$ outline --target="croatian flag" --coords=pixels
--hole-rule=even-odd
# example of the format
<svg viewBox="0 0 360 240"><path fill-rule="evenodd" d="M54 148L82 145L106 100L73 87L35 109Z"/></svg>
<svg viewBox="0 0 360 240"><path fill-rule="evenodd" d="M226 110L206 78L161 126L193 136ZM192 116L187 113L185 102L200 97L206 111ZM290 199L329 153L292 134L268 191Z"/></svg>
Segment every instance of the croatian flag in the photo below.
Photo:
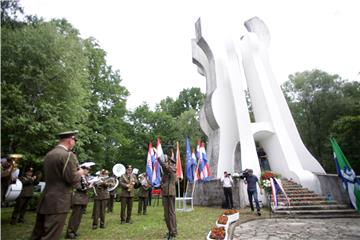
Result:
<svg viewBox="0 0 360 240"><path fill-rule="evenodd" d="M210 170L208 162L206 155L206 152L204 142L202 141L200 149L200 157L199 161L200 161L199 167L199 171L201 180L205 181L209 181L210 180L209 178L211 174L210 175Z"/></svg>
<svg viewBox="0 0 360 240"><path fill-rule="evenodd" d="M196 160L195 153L193 153L193 157L191 152L189 139L187 136L186 141L186 175L189 182L189 183L193 183L194 179L194 173L197 163L196 165Z"/></svg>
<svg viewBox="0 0 360 240"><path fill-rule="evenodd" d="M196 164L195 169L196 167L194 177L194 181L200 180L199 169L199 165L197 164L196 163L197 162L195 152L193 149L192 153L191 158L192 156L192 161L196 162L194 163Z"/></svg>
<svg viewBox="0 0 360 240"><path fill-rule="evenodd" d="M149 182L152 182L153 170L153 162L155 161L155 157L154 152L152 147L152 143L151 140L148 146L148 152L146 166L146 172Z"/></svg>
<svg viewBox="0 0 360 240"><path fill-rule="evenodd" d="M158 187L160 186L161 181L161 177L160 172L161 174L160 167L162 166L160 166L158 158L159 158L163 161L164 161L164 157L162 148L161 146L160 137L158 137L157 141L157 145L154 164L153 167L153 171L152 180L153 186Z"/></svg>

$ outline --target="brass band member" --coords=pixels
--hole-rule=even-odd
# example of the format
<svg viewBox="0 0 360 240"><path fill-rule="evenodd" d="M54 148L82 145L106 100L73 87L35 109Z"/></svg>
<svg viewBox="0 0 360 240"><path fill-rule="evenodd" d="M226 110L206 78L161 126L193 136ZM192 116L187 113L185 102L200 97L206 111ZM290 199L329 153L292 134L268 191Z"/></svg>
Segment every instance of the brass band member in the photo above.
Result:
<svg viewBox="0 0 360 240"><path fill-rule="evenodd" d="M24 217L28 204L29 200L32 198L33 194L34 184L35 186L38 182L36 180L36 176L33 176L33 169L34 168L31 167L27 168L25 174L19 178L23 185L20 195L16 200L16 203L12 214L12 218L10 223L14 225L18 222L19 223L24 223Z"/></svg>
<svg viewBox="0 0 360 240"><path fill-rule="evenodd" d="M100 217L100 228L105 228L105 218L107 203L110 196L108 190L107 192L108 184L104 181L101 180L95 184L95 191L93 211L93 218L92 229L97 229L98 225L98 221ZM109 173L106 169L102 169L99 178L101 179L105 179L108 177Z"/></svg>
<svg viewBox="0 0 360 240"><path fill-rule="evenodd" d="M142 212L144 216L145 215L147 214L147 205L146 203L150 189L151 185L150 184L146 173L140 175L139 178L141 185L138 195L139 199L138 208L138 212L139 216Z"/></svg>
<svg viewBox="0 0 360 240"><path fill-rule="evenodd" d="M85 177L82 178L80 182L75 185L75 190L73 194L72 203L72 212L70 217L68 223L66 238L69 239L74 239L78 236L77 233L79 226L81 222L82 216L85 210L89 200L88 194L88 190L92 187L87 181L87 178L90 171L91 166L95 164L93 163L87 162L80 165L80 166L84 171Z"/></svg>
<svg viewBox="0 0 360 240"><path fill-rule="evenodd" d="M45 187L37 209L37 213L36 222L32 234L31 239L47 239L55 240L59 239L65 223L66 218L71 206L72 186L79 182L84 173L84 169L77 170L78 166L78 162L76 157L72 150L76 143L76 135L79 131L72 131L68 132L59 133L60 143L45 156L44 165Z"/></svg>
<svg viewBox="0 0 360 240"><path fill-rule="evenodd" d="M109 191L109 193L110 197L108 201L107 208L107 212L109 213L111 212L112 214L113 210L113 208L115 197L116 199L116 189L115 189L111 191Z"/></svg>
<svg viewBox="0 0 360 240"><path fill-rule="evenodd" d="M175 205L176 187L175 188L176 180L176 161L170 157L171 155L172 149L171 147L167 150L168 156L166 154L163 162L160 157L158 159L161 166L164 174L161 180L162 195L164 211L164 216L168 231L165 237L168 239L171 239L177 235L177 229L175 209Z"/></svg>
<svg viewBox="0 0 360 240"><path fill-rule="evenodd" d="M5 196L8 189L9 185L13 183L17 179L13 179L12 173L16 170L16 161L22 158L22 154L10 154L7 158L1 159L1 205L3 206L5 200Z"/></svg>
<svg viewBox="0 0 360 240"><path fill-rule="evenodd" d="M121 189L120 197L121 199L121 212L120 216L121 220L121 224L128 223L132 224L131 217L132 209L134 193L134 188L137 187L137 181L136 177L132 172L132 166L128 165L126 169L126 172L120 178L119 185L120 183ZM125 217L125 211L127 208L127 213Z"/></svg>

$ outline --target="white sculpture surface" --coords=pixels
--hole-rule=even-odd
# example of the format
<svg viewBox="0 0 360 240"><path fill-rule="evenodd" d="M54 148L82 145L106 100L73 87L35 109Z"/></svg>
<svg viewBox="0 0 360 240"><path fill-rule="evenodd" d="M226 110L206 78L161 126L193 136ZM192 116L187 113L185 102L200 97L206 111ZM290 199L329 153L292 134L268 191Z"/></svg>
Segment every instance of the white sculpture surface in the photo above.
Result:
<svg viewBox="0 0 360 240"><path fill-rule="evenodd" d="M223 39L214 37L209 30L210 26L206 24L202 25L200 19L196 23L196 39L192 39L192 47L193 61L198 67L200 73L206 77L206 101L200 113L200 125L209 139L207 153L213 176L217 178L221 177L224 171L232 172L250 168L254 170L255 175L260 176L260 168L255 145L255 141L259 142L266 151L271 169L285 177L296 181L304 186L321 194L319 181L314 173L326 173L318 161L310 154L302 142L285 99L270 67L268 53L268 47L270 43L270 35L267 27L259 18L255 17L245 22L246 31L236 39L227 36ZM244 79L249 90L255 121L251 123L246 101ZM241 78L243 72L245 79Z"/></svg>

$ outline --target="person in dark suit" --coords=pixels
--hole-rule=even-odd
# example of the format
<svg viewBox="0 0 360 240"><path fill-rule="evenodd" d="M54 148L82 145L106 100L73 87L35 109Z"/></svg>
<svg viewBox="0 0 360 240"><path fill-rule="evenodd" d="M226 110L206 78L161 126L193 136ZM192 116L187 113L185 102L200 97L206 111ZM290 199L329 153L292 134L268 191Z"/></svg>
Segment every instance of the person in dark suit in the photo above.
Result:
<svg viewBox="0 0 360 240"><path fill-rule="evenodd" d="M95 184L95 191L93 211L93 220L92 229L97 229L98 225L98 221L100 217L100 228L105 228L105 218L107 203L110 197L108 190L107 190L109 186L105 181L101 181ZM109 172L107 170L103 169L102 169L100 173L100 174L99 178L104 180L105 179L109 176Z"/></svg>
<svg viewBox="0 0 360 240"><path fill-rule="evenodd" d="M37 209L37 213L36 222L30 239L55 240L59 239L64 226L67 215L70 209L71 203L72 190L74 185L80 182L81 177L84 176L84 170L80 168L78 171L78 162L75 154L71 151L76 143L76 135L79 131L71 131L67 132L59 133L59 144L45 156L44 165L45 187L39 202Z"/></svg>
<svg viewBox="0 0 360 240"><path fill-rule="evenodd" d="M143 174L139 176L140 180L141 187L139 189L138 195L139 199L138 206L138 213L140 216L141 212L144 216L145 215L147 214L147 204L146 204L150 189L151 185L150 184L146 173Z"/></svg>
<svg viewBox="0 0 360 240"><path fill-rule="evenodd" d="M164 160L161 159L161 156L157 157L162 168L164 174L161 180L162 197L163 201L164 213L165 220L168 230L166 234L166 239L171 239L177 235L177 228L175 208L176 184L176 163L175 159L171 158L171 152L174 150L170 147L167 151L168 155L164 155Z"/></svg>
<svg viewBox="0 0 360 240"><path fill-rule="evenodd" d="M80 165L80 166L84 171L85 177L82 178L80 182L75 185L75 190L73 194L72 203L72 212L70 217L68 223L66 238L69 239L74 239L78 236L77 232L80 224L81 222L82 216L87 205L89 200L88 192L89 190L92 186L87 182L87 178L90 171L91 166L96 164L89 162L87 162Z"/></svg>
<svg viewBox="0 0 360 240"><path fill-rule="evenodd" d="M12 215L11 222L9 222L13 225L17 223L24 223L24 215L25 215L28 204L33 195L34 189L34 185L37 185L36 176L33 176L33 169L34 168L30 167L25 170L25 174L19 178L23 185L20 195L16 200L16 202Z"/></svg>
<svg viewBox="0 0 360 240"><path fill-rule="evenodd" d="M135 175L132 172L132 166L128 165L126 169L126 172L122 175L121 175L119 183L121 187L120 200L121 198L121 213L120 211L121 224L128 223L132 223L131 217L134 193L134 189L138 186L138 182ZM127 211L126 216L125 213L126 209Z"/></svg>

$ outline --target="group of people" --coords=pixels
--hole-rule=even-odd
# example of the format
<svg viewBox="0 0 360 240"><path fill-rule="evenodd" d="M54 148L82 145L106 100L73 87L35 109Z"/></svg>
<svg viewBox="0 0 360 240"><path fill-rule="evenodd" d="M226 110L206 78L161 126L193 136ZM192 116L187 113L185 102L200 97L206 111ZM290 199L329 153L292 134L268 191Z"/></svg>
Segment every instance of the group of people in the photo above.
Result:
<svg viewBox="0 0 360 240"><path fill-rule="evenodd" d="M94 190L94 202L92 216L92 229L105 228L105 220L106 208L112 212L115 189L109 190L109 183L105 180L109 178L109 173L106 169L101 170L97 181L92 181L87 177L90 175L91 167L94 163L84 163L79 165L76 155L72 151L76 143L78 131L67 131L59 134L59 141L55 148L47 153L44 160L44 166L45 186L37 207L37 212L36 221L32 232L31 239L59 239L64 227L68 213L72 210L68 223L66 231L66 239L76 239L81 220L89 200L88 191ZM132 165L127 165L125 173L121 175L118 179L121 190L120 195L121 207L119 224L132 223L131 216L135 189L139 188L139 197L138 214L147 215L147 200L151 186L146 173L137 176L133 174ZM164 217L168 230L165 236L167 239L171 239L177 235L177 230L175 210L175 199L176 191L175 187L176 177L176 173L175 160L165 155L158 158L163 171L163 175L161 183L164 212ZM23 222L27 204L33 193L33 186L37 183L37 179L33 174L33 168L28 168L20 178L23 184L23 190L18 198L12 215L11 224L15 224ZM2 177L6 175L7 172L2 172Z"/></svg>
<svg viewBox="0 0 360 240"><path fill-rule="evenodd" d="M251 210L254 211L254 206L253 202L254 200L255 204L257 211L257 216L261 216L260 206L259 204L257 190L258 180L257 176L254 175L252 169L247 169L247 170L244 176L244 182L247 186L247 190L248 198ZM223 187L223 190L225 198L225 202L224 207L228 209L230 209L234 208L232 193L233 180L231 176L231 174L226 171L225 170L224 175L221 179Z"/></svg>

